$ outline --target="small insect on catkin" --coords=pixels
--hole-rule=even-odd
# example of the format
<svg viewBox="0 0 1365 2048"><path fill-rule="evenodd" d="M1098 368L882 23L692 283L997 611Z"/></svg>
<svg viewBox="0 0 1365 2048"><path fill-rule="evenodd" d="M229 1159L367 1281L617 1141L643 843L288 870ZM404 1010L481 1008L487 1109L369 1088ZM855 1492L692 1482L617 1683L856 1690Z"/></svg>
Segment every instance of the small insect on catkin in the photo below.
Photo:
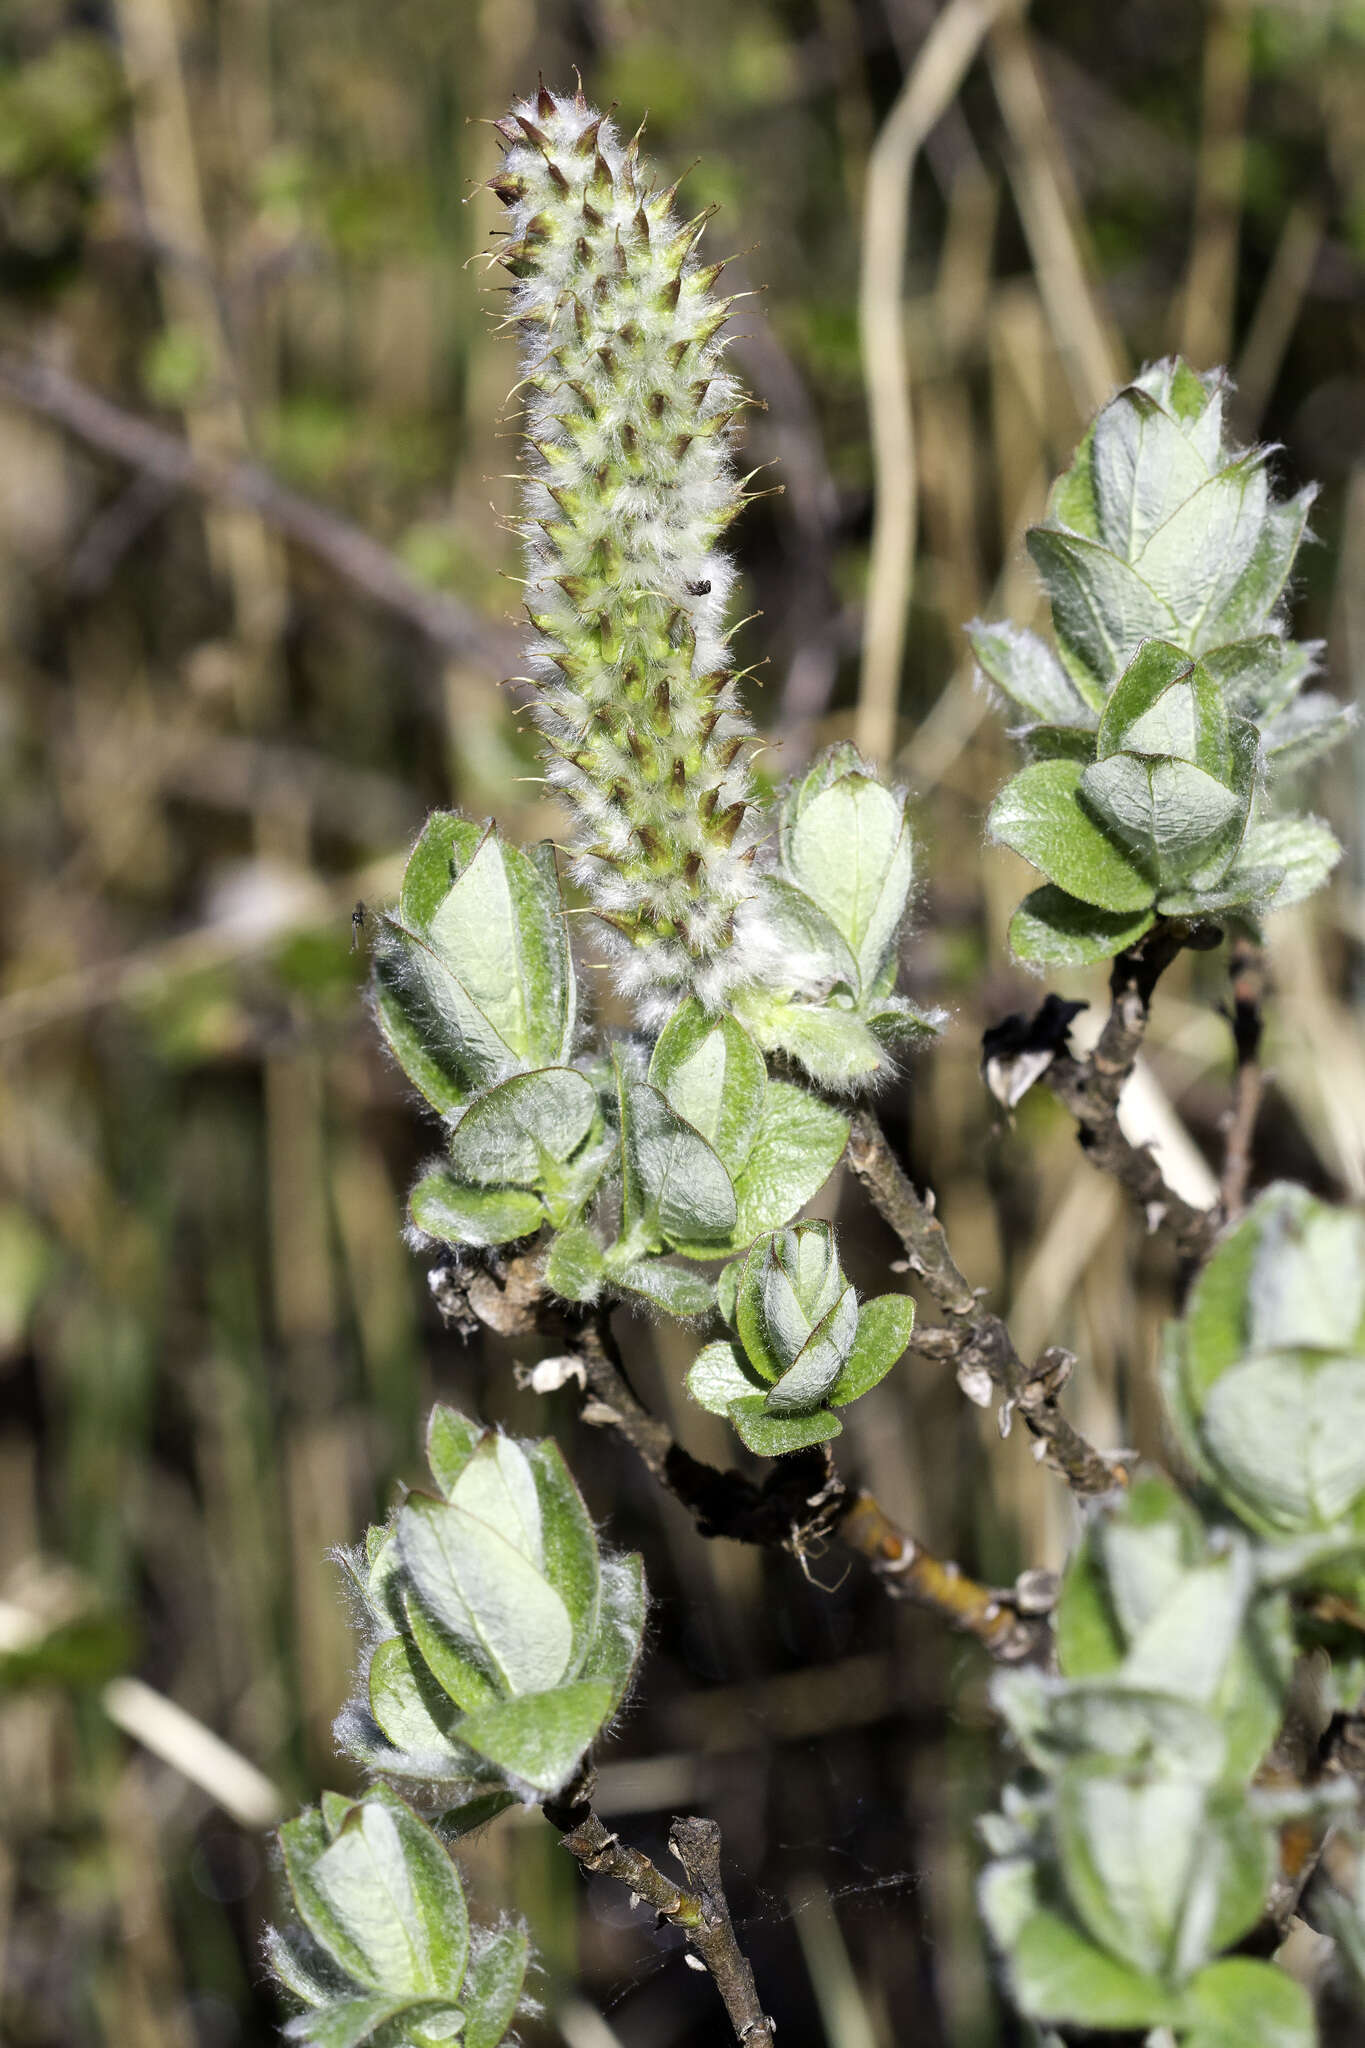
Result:
<svg viewBox="0 0 1365 2048"><path fill-rule="evenodd" d="M747 977L735 941L736 914L753 892L752 861L761 824L746 764L744 721L722 627L733 570L716 543L747 500L729 455L743 394L724 368L721 330L733 302L713 292L722 264L704 265L695 253L706 215L682 225L636 154L580 96L560 98L543 89L495 125L510 147L491 188L511 211L510 231L498 254L514 279L509 318L522 329L528 477L524 504L537 721L550 754L550 779L576 811L576 876L612 933L619 980L650 1015L689 992L714 1009Z"/></svg>

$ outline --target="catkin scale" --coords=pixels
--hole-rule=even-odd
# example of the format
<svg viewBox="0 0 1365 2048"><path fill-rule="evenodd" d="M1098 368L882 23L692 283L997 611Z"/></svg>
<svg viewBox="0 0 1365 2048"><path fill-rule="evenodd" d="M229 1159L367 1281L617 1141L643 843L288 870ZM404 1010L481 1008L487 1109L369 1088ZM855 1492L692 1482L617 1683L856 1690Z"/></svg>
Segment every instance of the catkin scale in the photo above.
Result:
<svg viewBox="0 0 1365 2048"><path fill-rule="evenodd" d="M621 984L649 1010L691 993L713 1009L749 977L734 943L737 913L753 894L753 858L762 825L741 743L749 733L727 652L723 621L734 574L717 541L748 499L730 458L743 394L725 368L722 329L732 302L714 293L724 264L701 264L695 250L711 208L682 224L671 209L676 187L655 190L637 155L581 97L559 98L544 89L495 124L509 147L491 187L512 215L499 258L514 277L508 318L522 329L527 479L523 506L536 719L548 752L548 778L575 811L575 875L610 932Z"/></svg>

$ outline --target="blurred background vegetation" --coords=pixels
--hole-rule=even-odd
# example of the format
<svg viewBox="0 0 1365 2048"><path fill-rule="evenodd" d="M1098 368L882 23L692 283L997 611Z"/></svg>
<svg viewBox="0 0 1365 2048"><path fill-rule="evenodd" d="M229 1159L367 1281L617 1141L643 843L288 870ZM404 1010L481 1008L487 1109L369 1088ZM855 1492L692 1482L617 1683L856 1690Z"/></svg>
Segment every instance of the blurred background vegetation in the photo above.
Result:
<svg viewBox="0 0 1365 2048"><path fill-rule="evenodd" d="M971 1908L972 1826L997 1773L980 1652L834 1569L711 1543L575 1417L573 1398L518 1392L507 1347L445 1334L400 1235L405 1187L434 1142L369 1030L352 906L386 902L426 808L453 801L523 837L557 832L503 678L517 670L509 396L517 371L478 252L495 222L491 117L538 75L619 105L694 204L722 203L711 253L744 250L737 364L763 401L749 445L786 489L752 508L736 535L771 774L853 729L873 475L857 316L868 156L939 9L923 0L8 0L0 8L0 1223L0 2037L14 2048L231 2048L275 2037L258 1940L275 1895L264 1830L273 1810L352 1781L329 1732L349 1684L351 1640L328 1547L355 1539L419 1470L420 1417L434 1393L528 1432L553 1428L614 1539L642 1548L657 1603L640 1700L604 1765L601 1810L656 1855L671 1812L700 1806L723 1819L734 1907L785 2048L985 2048L1020 2038L994 1998ZM1297 632L1329 639L1328 681L1346 699L1365 684L1365 14L1359 0L1045 1L1002 20L928 140L915 174L902 314L917 432L918 527L897 762L916 794L923 877L911 985L956 1012L948 1042L904 1077L885 1109L918 1179L936 1190L962 1266L1010 1311L1021 1352L1057 1340L1081 1353L1076 1415L1101 1442L1161 1447L1150 1366L1173 1276L1047 1100L1002 1125L975 1072L980 1028L1038 993L1008 965L1003 932L1024 873L980 844L981 816L1013 753L964 664L964 619L1037 606L1019 536L1111 380L1175 345L1236 368L1239 431L1275 440L1283 485L1324 484L1296 594ZM1360 764L1340 757L1317 794L1352 853L1331 891L1272 935L1271 1092L1259 1129L1258 1171L1365 1194ZM718 2042L717 2001L609 1887L588 1887L535 1815L495 1828L471 1856L482 1909L525 1911L541 1943L545 2015L525 2037L582 2048ZM1059 1560L1070 1533L1063 1491L930 1365L909 1363L857 1411L843 1462L938 1548L994 1580ZM1159 998L1148 1086L1193 1187L1217 1158L1231 1061L1219 956L1184 961ZM700 1455L731 1456L724 1425L680 1404L686 1339L636 1323L631 1357L648 1391ZM892 1249L880 1226L836 1186L854 1276L875 1284Z"/></svg>

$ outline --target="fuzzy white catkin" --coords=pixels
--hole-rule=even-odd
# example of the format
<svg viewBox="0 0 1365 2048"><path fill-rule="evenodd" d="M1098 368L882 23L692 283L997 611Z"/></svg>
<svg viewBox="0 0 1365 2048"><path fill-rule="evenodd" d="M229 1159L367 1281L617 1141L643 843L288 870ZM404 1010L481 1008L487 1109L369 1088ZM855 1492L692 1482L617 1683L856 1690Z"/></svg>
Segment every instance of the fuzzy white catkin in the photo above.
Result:
<svg viewBox="0 0 1365 2048"><path fill-rule="evenodd" d="M575 874L613 935L619 981L650 1015L688 992L714 1010L754 971L736 937L754 893L754 862L761 825L742 744L751 731L740 709L723 626L734 572L717 541L746 499L729 453L742 394L724 367L723 325L731 303L713 293L720 265L702 266L695 251L705 216L683 226L636 154L582 98L558 98L543 89L496 125L510 147L492 187L510 208L510 234L498 254L514 276L509 318L522 329L528 475L524 503L532 668L540 689L534 713L550 753L549 777L576 812Z"/></svg>

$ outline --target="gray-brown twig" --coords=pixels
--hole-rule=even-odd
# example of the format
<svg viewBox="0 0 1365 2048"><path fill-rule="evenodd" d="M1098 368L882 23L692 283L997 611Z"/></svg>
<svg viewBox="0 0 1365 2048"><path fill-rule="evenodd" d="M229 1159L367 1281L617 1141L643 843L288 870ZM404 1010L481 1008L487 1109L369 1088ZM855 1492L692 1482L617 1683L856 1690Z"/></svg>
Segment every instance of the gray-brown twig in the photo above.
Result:
<svg viewBox="0 0 1365 2048"><path fill-rule="evenodd" d="M942 1225L903 1171L874 1113L864 1109L855 1113L847 1158L879 1211L901 1241L909 1265L950 1320L948 1326L921 1330L913 1341L922 1354L951 1359L960 1379L970 1386L981 1374L1004 1396L1007 1416L1017 1411L1036 1440L1044 1446L1043 1458L1081 1497L1101 1495L1126 1482L1124 1463L1103 1457L1059 1410L1058 1399L1070 1370L1069 1355L1049 1351L1031 1368L1019 1357L1005 1322L983 1305L954 1260Z"/></svg>
<svg viewBox="0 0 1365 2048"><path fill-rule="evenodd" d="M1263 1077L1259 1057L1263 1026L1261 1006L1264 989L1264 959L1261 949L1251 941L1239 940L1232 947L1229 965L1232 993L1231 1021L1236 1055L1235 1097L1227 1129L1219 1203L1219 1219L1225 1222L1236 1218L1244 1210L1253 1157L1253 1140L1263 1094Z"/></svg>
<svg viewBox="0 0 1365 2048"><path fill-rule="evenodd" d="M752 1969L739 1945L724 1892L720 1864L721 1828L712 1820L695 1817L675 1818L670 1831L669 1848L685 1875L687 1890L672 1881L640 1852L621 1842L592 1809L593 1776L590 1770L556 1802L547 1803L542 1810L561 1835L564 1845L587 1873L608 1875L627 1885L637 1900L653 1907L661 1920L678 1928L713 1979L722 1998L736 2039L745 2048L773 2048L773 2027L759 2001Z"/></svg>
<svg viewBox="0 0 1365 2048"><path fill-rule="evenodd" d="M324 563L346 583L417 628L439 649L474 662L501 678L518 665L519 641L515 633L479 616L456 597L421 586L392 554L361 530L286 487L255 462L212 461L196 453L185 440L130 413L51 365L0 351L0 397L56 423L90 447L121 462L169 492L185 491L202 498L245 508Z"/></svg>

